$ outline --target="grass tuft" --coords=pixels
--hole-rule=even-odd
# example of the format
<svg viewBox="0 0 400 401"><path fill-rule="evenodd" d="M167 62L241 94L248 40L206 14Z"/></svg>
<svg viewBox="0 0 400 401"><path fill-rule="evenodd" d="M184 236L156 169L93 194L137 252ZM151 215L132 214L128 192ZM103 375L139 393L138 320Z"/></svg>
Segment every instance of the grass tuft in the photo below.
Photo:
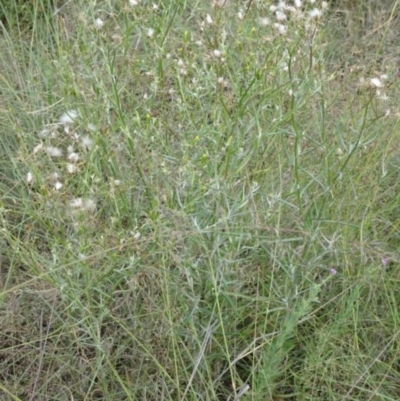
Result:
<svg viewBox="0 0 400 401"><path fill-rule="evenodd" d="M400 319L397 312L399 271L398 171L399 164L397 129L398 64L396 51L398 2L298 1L289 2L249 1L239 4L227 1L66 1L61 4L38 0L23 5L11 0L0 5L0 192L0 398L7 401L68 400L259 401L398 400L400 373L398 362Z"/></svg>

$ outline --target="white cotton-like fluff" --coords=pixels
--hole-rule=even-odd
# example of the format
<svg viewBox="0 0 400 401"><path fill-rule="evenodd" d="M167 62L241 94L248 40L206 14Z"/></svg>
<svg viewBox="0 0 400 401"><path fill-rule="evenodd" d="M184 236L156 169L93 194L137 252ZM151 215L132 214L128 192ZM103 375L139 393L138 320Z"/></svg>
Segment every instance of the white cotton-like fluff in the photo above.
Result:
<svg viewBox="0 0 400 401"><path fill-rule="evenodd" d="M34 178L32 173L30 172L28 172L26 177L26 181L28 184L32 183L32 182Z"/></svg>
<svg viewBox="0 0 400 401"><path fill-rule="evenodd" d="M95 200L91 199L85 199L83 207L85 211L91 212L95 211L96 207L96 203Z"/></svg>
<svg viewBox="0 0 400 401"><path fill-rule="evenodd" d="M260 18L259 19L259 24L262 26L266 26L270 24L270 20L268 18L264 17Z"/></svg>
<svg viewBox="0 0 400 401"><path fill-rule="evenodd" d="M101 18L97 18L95 21L95 27L100 30L104 25L104 23L102 19Z"/></svg>
<svg viewBox="0 0 400 401"><path fill-rule="evenodd" d="M90 198L86 199L79 198L75 198L69 202L69 206L74 209L77 210L82 210L84 211L91 212L95 211L96 207L96 201Z"/></svg>
<svg viewBox="0 0 400 401"><path fill-rule="evenodd" d="M73 152L68 155L68 160L72 162L77 162L79 161L79 157L78 153Z"/></svg>
<svg viewBox="0 0 400 401"><path fill-rule="evenodd" d="M384 85L380 79L378 78L372 78L370 81L370 82L373 87L380 88L384 86Z"/></svg>
<svg viewBox="0 0 400 401"><path fill-rule="evenodd" d="M66 166L67 172L70 174L72 174L76 172L77 170L77 166L71 163L68 163Z"/></svg>
<svg viewBox="0 0 400 401"><path fill-rule="evenodd" d="M62 188L63 184L61 182L57 181L54 186L54 187L56 190L60 190Z"/></svg>
<svg viewBox="0 0 400 401"><path fill-rule="evenodd" d="M75 209L80 208L83 206L83 202L82 198L76 198L72 200L69 203L70 207Z"/></svg>
<svg viewBox="0 0 400 401"><path fill-rule="evenodd" d="M310 17L313 18L320 18L322 16L322 12L319 9L315 8L309 12Z"/></svg>
<svg viewBox="0 0 400 401"><path fill-rule="evenodd" d="M76 110L71 110L62 114L59 119L59 123L62 124L72 124L80 117L80 113Z"/></svg>
<svg viewBox="0 0 400 401"><path fill-rule="evenodd" d="M56 157L60 157L64 154L63 153L61 149L56 147L48 146L47 148L46 146L46 151L50 156L55 158Z"/></svg>
<svg viewBox="0 0 400 401"><path fill-rule="evenodd" d="M84 136L83 138L82 136L81 143L82 147L86 150L89 150L93 148L93 140L88 136Z"/></svg>

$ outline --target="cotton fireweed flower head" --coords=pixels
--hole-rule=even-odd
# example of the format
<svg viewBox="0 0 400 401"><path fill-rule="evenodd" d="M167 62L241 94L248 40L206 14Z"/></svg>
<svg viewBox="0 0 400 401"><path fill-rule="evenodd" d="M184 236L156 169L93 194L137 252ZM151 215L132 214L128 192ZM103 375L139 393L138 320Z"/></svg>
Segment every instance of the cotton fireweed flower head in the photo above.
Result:
<svg viewBox="0 0 400 401"><path fill-rule="evenodd" d="M72 199L69 203L70 208L76 211L81 211L94 212L96 209L96 201L90 198L85 199L81 198L74 198L76 199Z"/></svg>
<svg viewBox="0 0 400 401"><path fill-rule="evenodd" d="M34 178L32 173L30 172L28 172L26 176L26 181L28 184L32 183Z"/></svg>
<svg viewBox="0 0 400 401"><path fill-rule="evenodd" d="M73 163L75 163L79 161L79 154L75 152L70 152L68 156L68 160Z"/></svg>
<svg viewBox="0 0 400 401"><path fill-rule="evenodd" d="M103 28L104 24L103 20L101 18L97 18L95 21L95 25L96 29L100 30L101 29Z"/></svg>
<svg viewBox="0 0 400 401"><path fill-rule="evenodd" d="M80 113L76 110L71 110L62 114L59 119L59 124L71 124L75 123L78 118L80 117Z"/></svg>
<svg viewBox="0 0 400 401"><path fill-rule="evenodd" d="M88 130L93 131L91 132L96 132L97 130L97 126L95 124L91 123L90 122L87 126Z"/></svg>
<svg viewBox="0 0 400 401"><path fill-rule="evenodd" d="M51 146L47 146L49 147L46 147L46 151L48 154L50 156L54 158L61 157L63 154L62 150L59 148Z"/></svg>
<svg viewBox="0 0 400 401"><path fill-rule="evenodd" d="M67 163L66 168L66 169L69 174L73 174L73 173L77 172L78 168L75 164L69 163Z"/></svg>
<svg viewBox="0 0 400 401"><path fill-rule="evenodd" d="M321 17L322 17L322 11L316 8L315 8L309 12L309 16L313 19L317 19Z"/></svg>
<svg viewBox="0 0 400 401"><path fill-rule="evenodd" d="M60 190L63 186L64 185L60 182L58 181L54 184L54 188L57 190Z"/></svg>
<svg viewBox="0 0 400 401"><path fill-rule="evenodd" d="M91 150L93 147L93 141L90 137L86 135L87 136L82 137L81 142L82 147L87 151Z"/></svg>
<svg viewBox="0 0 400 401"><path fill-rule="evenodd" d="M370 81L371 86L377 88L382 88L384 85L382 81L380 80L382 79L376 78L372 78Z"/></svg>
<svg viewBox="0 0 400 401"><path fill-rule="evenodd" d="M213 54L216 58L220 58L222 56L222 52L220 50L216 49L214 51L213 49Z"/></svg>
<svg viewBox="0 0 400 401"><path fill-rule="evenodd" d="M285 35L287 32L287 26L283 25L284 24L275 23L274 26L281 35Z"/></svg>
<svg viewBox="0 0 400 401"><path fill-rule="evenodd" d="M287 17L286 15L283 11L279 10L277 10L275 14L276 15L276 19L279 21L286 21Z"/></svg>

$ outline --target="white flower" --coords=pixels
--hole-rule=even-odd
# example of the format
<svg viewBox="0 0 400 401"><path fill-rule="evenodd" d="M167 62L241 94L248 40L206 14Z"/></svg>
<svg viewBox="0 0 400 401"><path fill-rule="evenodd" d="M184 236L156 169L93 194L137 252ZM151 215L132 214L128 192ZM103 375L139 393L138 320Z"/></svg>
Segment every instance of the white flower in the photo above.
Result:
<svg viewBox="0 0 400 401"><path fill-rule="evenodd" d="M285 21L287 18L285 13L280 10L276 11L276 14L275 14L278 21Z"/></svg>
<svg viewBox="0 0 400 401"><path fill-rule="evenodd" d="M266 26L270 24L270 20L268 18L264 17L265 18L259 18L259 24L262 26Z"/></svg>
<svg viewBox="0 0 400 401"><path fill-rule="evenodd" d="M80 116L80 113L76 110L71 110L62 114L59 119L59 123L62 124L71 124L75 122Z"/></svg>
<svg viewBox="0 0 400 401"><path fill-rule="evenodd" d="M98 18L95 21L95 27L100 30L104 25L104 23L102 19Z"/></svg>
<svg viewBox="0 0 400 401"><path fill-rule="evenodd" d="M72 162L78 162L79 160L79 155L77 153L73 152L68 155L68 160Z"/></svg>
<svg viewBox="0 0 400 401"><path fill-rule="evenodd" d="M72 174L76 172L77 170L77 169L76 165L69 163L68 163L66 167L68 173Z"/></svg>
<svg viewBox="0 0 400 401"><path fill-rule="evenodd" d="M78 209L76 208L81 208L83 206L83 202L82 198L76 198L72 200L71 200L69 204L71 208Z"/></svg>
<svg viewBox="0 0 400 401"><path fill-rule="evenodd" d="M283 35L286 34L287 30L287 26L277 23L275 23L274 26L278 31L279 33Z"/></svg>
<svg viewBox="0 0 400 401"><path fill-rule="evenodd" d="M46 152L52 157L60 157L64 154L63 153L61 149L56 147L49 146L46 148Z"/></svg>
<svg viewBox="0 0 400 401"><path fill-rule="evenodd" d="M294 0L294 3L297 8L301 8L302 6L302 0Z"/></svg>
<svg viewBox="0 0 400 401"><path fill-rule="evenodd" d="M32 173L30 172L28 172L26 178L26 182L29 184L33 182L33 178L34 178Z"/></svg>
<svg viewBox="0 0 400 401"><path fill-rule="evenodd" d="M387 102L389 100L389 96L385 93L377 93L379 99L385 102ZM379 92L379 90L376 91Z"/></svg>
<svg viewBox="0 0 400 401"><path fill-rule="evenodd" d="M206 20L208 24L212 24L213 22L211 17L208 13L206 16Z"/></svg>
<svg viewBox="0 0 400 401"><path fill-rule="evenodd" d="M132 6L137 6L139 3L139 1L135 0L129 0L129 5Z"/></svg>
<svg viewBox="0 0 400 401"><path fill-rule="evenodd" d="M78 209L90 212L93 212L96 208L96 203L93 199L87 198L89 199L75 198L69 202L69 206L74 209L78 210Z"/></svg>
<svg viewBox="0 0 400 401"><path fill-rule="evenodd" d="M81 144L82 146L85 150L89 150L93 148L93 140L88 136L84 136L81 140Z"/></svg>
<svg viewBox="0 0 400 401"><path fill-rule="evenodd" d="M313 18L320 18L322 16L322 12L319 9L315 8L309 12L310 17Z"/></svg>
<svg viewBox="0 0 400 401"><path fill-rule="evenodd" d="M370 81L370 82L373 87L380 88L384 86L382 82L379 78L372 78Z"/></svg>
<svg viewBox="0 0 400 401"><path fill-rule="evenodd" d="M86 199L84 202L83 209L87 211L92 212L96 209L96 202L92 199Z"/></svg>
<svg viewBox="0 0 400 401"><path fill-rule="evenodd" d="M62 188L63 184L61 182L57 181L54 186L56 190L60 190Z"/></svg>
<svg viewBox="0 0 400 401"><path fill-rule="evenodd" d="M147 36L150 38L154 36L154 29L150 28L149 28L147 32Z"/></svg>
<svg viewBox="0 0 400 401"><path fill-rule="evenodd" d="M214 56L218 58L222 56L222 52L220 50L216 49L213 51Z"/></svg>

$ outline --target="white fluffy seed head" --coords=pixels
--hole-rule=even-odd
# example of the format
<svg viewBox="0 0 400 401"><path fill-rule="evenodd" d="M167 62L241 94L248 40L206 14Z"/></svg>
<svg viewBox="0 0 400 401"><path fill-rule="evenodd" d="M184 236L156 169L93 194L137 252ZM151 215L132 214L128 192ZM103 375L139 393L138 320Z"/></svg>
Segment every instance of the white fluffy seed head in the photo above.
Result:
<svg viewBox="0 0 400 401"><path fill-rule="evenodd" d="M102 19L98 18L95 21L95 27L100 30L104 25L104 23Z"/></svg>
<svg viewBox="0 0 400 401"><path fill-rule="evenodd" d="M82 147L87 151L93 148L93 141L90 137L86 135L87 136L82 137L81 142Z"/></svg>
<svg viewBox="0 0 400 401"><path fill-rule="evenodd" d="M26 181L28 184L32 183L34 178L32 173L30 172L28 172L26 177Z"/></svg>
<svg viewBox="0 0 400 401"><path fill-rule="evenodd" d="M69 110L61 115L59 119L59 124L72 124L80 117L80 113L76 110Z"/></svg>
<svg viewBox="0 0 400 401"><path fill-rule="evenodd" d="M46 151L49 155L50 156L55 158L60 157L64 154L63 153L61 149L56 147L48 146L46 149Z"/></svg>
<svg viewBox="0 0 400 401"><path fill-rule="evenodd" d="M66 166L67 172L70 174L72 174L76 172L77 170L77 166L71 163L68 163Z"/></svg>
<svg viewBox="0 0 400 401"><path fill-rule="evenodd" d="M380 88L384 86L384 85L380 79L378 78L372 78L370 81L371 85L376 88Z"/></svg>
<svg viewBox="0 0 400 401"><path fill-rule="evenodd" d="M68 160L72 162L73 163L75 163L79 161L79 155L77 153L73 152L68 155Z"/></svg>

